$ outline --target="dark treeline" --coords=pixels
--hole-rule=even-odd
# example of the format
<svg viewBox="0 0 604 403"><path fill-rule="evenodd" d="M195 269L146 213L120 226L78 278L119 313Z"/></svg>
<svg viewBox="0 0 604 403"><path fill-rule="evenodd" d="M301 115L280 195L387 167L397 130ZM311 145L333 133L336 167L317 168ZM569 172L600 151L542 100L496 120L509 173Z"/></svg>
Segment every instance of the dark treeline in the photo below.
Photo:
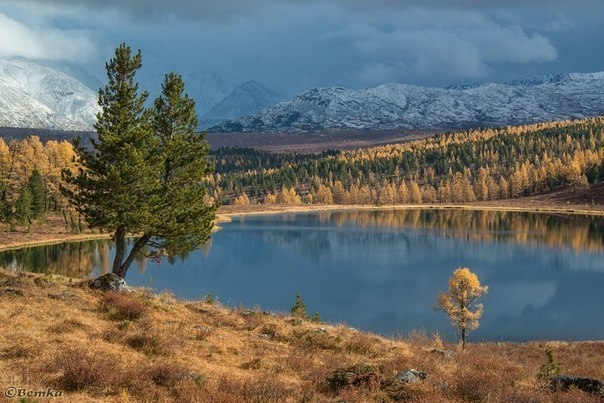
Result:
<svg viewBox="0 0 604 403"><path fill-rule="evenodd" d="M219 202L225 204L270 203L298 204L303 203L392 205L397 204L442 203L459 203L520 197L567 186L579 189L601 181L604 176L604 117L577 121L567 121L494 129L472 130L460 133L443 133L431 138L398 145L389 145L347 152L327 152L320 154L280 154L248 149L222 148L211 153L217 168L209 183L209 193Z"/></svg>

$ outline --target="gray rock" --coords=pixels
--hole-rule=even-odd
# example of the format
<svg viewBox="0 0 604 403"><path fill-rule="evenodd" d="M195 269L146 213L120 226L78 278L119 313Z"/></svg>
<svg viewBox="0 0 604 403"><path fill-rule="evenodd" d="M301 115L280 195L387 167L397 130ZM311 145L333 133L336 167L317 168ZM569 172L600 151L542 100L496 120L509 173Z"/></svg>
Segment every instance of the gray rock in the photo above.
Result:
<svg viewBox="0 0 604 403"><path fill-rule="evenodd" d="M91 288L103 291L126 292L132 291L131 290L123 279L117 275L113 273L108 273L98 277L90 282L89 286Z"/></svg>
<svg viewBox="0 0 604 403"><path fill-rule="evenodd" d="M400 371L396 376L395 379L400 382L405 383L416 383L427 378L427 373L413 369L409 369L404 371Z"/></svg>
<svg viewBox="0 0 604 403"><path fill-rule="evenodd" d="M453 353L453 351L451 350L447 350L437 349L435 348L430 351L433 353L435 353L443 356L444 357L448 358L452 357Z"/></svg>
<svg viewBox="0 0 604 403"><path fill-rule="evenodd" d="M572 387L586 392L599 395L604 396L604 381L591 378L569 376L567 375L562 375L551 378L550 385L553 390L567 390Z"/></svg>

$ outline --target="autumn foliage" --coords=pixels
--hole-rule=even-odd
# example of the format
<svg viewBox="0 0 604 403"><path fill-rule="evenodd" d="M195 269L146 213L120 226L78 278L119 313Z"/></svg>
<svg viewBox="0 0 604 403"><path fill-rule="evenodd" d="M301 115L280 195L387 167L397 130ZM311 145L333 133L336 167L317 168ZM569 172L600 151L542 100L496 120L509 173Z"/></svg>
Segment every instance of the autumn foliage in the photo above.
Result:
<svg viewBox="0 0 604 403"><path fill-rule="evenodd" d="M434 203L459 204L521 197L561 188L579 190L604 179L604 117L583 120L551 122L522 126L483 129L452 133L443 133L427 139L344 152L330 151L319 154L288 154L236 148L222 148L212 153L215 160L216 172L208 181L208 194L222 204L242 203L293 204L305 203L310 204L407 205Z"/></svg>
<svg viewBox="0 0 604 403"><path fill-rule="evenodd" d="M74 219L74 212L70 207L66 199L61 195L60 188L64 184L61 177L61 171L66 170L75 172L77 168L74 148L69 142L50 140L43 143L38 136L33 136L21 141L12 140L7 143L0 137L0 220L12 225L16 224L31 225L35 219L41 218L46 212L53 211L62 213L68 226Z"/></svg>
<svg viewBox="0 0 604 403"><path fill-rule="evenodd" d="M453 326L461 330L462 347L465 348L466 334L467 330L477 329L479 325L479 320L482 316L483 312L483 308L482 304L478 303L478 299L486 294L488 290L488 286L482 286L476 274L472 273L468 268L462 267L455 270L449 282L449 289L448 293L441 292L438 299L437 308L445 312L449 317Z"/></svg>

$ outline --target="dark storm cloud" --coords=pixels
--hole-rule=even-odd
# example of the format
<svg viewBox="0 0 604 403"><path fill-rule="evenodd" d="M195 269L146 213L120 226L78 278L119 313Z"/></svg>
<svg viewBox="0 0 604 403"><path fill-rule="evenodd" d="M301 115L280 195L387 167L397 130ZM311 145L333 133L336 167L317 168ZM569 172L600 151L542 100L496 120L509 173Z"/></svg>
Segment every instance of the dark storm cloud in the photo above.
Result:
<svg viewBox="0 0 604 403"><path fill-rule="evenodd" d="M0 3L29 4L48 8L54 6L62 8L81 9L115 10L128 13L136 19L143 19L151 17L163 18L172 15L188 19L221 19L226 17L244 15L251 11L264 10L274 5L303 6L319 4L327 4L351 10L386 8L400 10L417 7L426 8L447 8L451 9L460 8L490 10L488 9L567 6L574 8L600 4L599 0L574 0L571 5L567 0L495 0L491 1L477 0L326 0L204 0L197 1L191 0L91 0L76 1L71 0L0 0Z"/></svg>
<svg viewBox="0 0 604 403"><path fill-rule="evenodd" d="M167 69L196 71L215 70L232 82L256 79L275 89L288 94L313 86L332 86L367 87L390 81L436 86L489 80L498 81L543 73L604 70L604 55L598 49L603 30L600 19L604 12L604 2L600 0L494 0L201 0L0 0L0 36L11 41L0 41L0 54L73 60L84 55L98 54L100 59L93 62L100 66L117 44L124 41L144 51L146 67L163 72Z"/></svg>

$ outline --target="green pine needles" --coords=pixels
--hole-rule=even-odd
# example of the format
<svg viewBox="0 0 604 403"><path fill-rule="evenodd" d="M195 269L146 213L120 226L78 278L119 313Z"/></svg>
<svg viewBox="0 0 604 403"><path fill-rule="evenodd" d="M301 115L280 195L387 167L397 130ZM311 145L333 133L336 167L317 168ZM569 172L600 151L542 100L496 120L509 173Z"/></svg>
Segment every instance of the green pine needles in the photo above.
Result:
<svg viewBox="0 0 604 403"><path fill-rule="evenodd" d="M89 225L112 233L116 244L113 272L123 278L132 262L145 250L151 257L177 256L200 247L209 240L217 206L207 201L203 181L214 171L207 159L209 145L205 140L205 133L197 133L198 120L194 109L195 101L186 95L184 82L179 75L171 73L165 76L161 93L150 108L144 107L148 96L146 91L140 92L134 76L142 64L141 51L133 54L127 45L121 44L106 65L108 84L99 91L99 104L103 110L98 114L95 128L99 139L93 140L91 150L75 144L81 167L76 175L64 170L63 177L67 183L62 190L85 218ZM138 234L131 250L127 254L125 238L133 234Z"/></svg>
<svg viewBox="0 0 604 403"><path fill-rule="evenodd" d="M318 323L322 322L319 315L316 311L313 316L308 315L306 305L302 299L300 293L297 291L294 305L290 308L290 312L294 317L306 320L310 320L311 322Z"/></svg>

